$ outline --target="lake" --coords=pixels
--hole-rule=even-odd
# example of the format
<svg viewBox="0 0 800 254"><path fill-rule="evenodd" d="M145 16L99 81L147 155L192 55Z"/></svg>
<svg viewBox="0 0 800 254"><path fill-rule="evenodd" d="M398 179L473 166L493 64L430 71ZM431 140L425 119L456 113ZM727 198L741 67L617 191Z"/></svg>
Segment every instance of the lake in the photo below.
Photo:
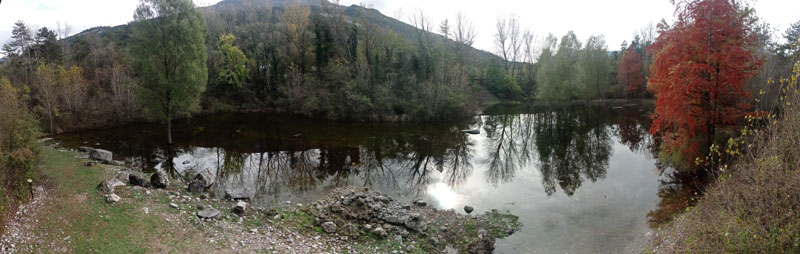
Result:
<svg viewBox="0 0 800 254"><path fill-rule="evenodd" d="M405 201L423 199L441 209L454 209L462 213L464 204L474 206L478 214L491 209L507 210L520 217L523 227L518 233L496 242L496 253L600 253L640 252L646 243L645 235L648 231L648 213L657 207L664 179L652 151L655 145L647 132L652 106L628 105L615 107L603 105L577 105L569 107L549 108L509 106L497 106L487 109L484 114L460 121L436 123L356 123L250 113L225 114L199 117L173 122L173 146L165 146L165 127L152 124L137 124L124 127L63 135L55 137L64 147L75 148L84 145L113 151L116 158L145 171L164 170L178 178L196 170L209 169L217 175L217 184L211 188L214 195L221 197L226 188L243 188L253 191L255 205L268 207L311 202L333 188L345 185L366 186ZM462 133L463 129L477 129L481 134L474 135Z"/></svg>

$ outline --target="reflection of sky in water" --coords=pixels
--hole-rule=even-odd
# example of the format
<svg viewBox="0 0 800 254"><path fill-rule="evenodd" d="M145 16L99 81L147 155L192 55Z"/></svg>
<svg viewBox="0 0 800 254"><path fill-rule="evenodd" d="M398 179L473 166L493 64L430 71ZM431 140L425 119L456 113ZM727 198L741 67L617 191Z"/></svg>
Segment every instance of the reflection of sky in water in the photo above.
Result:
<svg viewBox="0 0 800 254"><path fill-rule="evenodd" d="M648 140L642 114L632 111L625 113L592 108L529 114L513 114L482 116L469 123L441 125L378 126L327 122L317 123L289 119L245 120L234 128L235 121L213 119L222 123L216 132L202 121L177 126L176 133L193 133L192 139L176 145L171 155L158 145L160 128L142 131L142 136L153 135L150 139L144 137L133 142L118 139L125 130L92 133L92 139L82 135L61 137L66 145L80 141L101 142L140 165L161 170L174 168L173 175L207 169L217 175L217 184L210 190L219 198L227 188L243 188L255 193L254 203L263 206L285 205L284 201L307 203L320 197L332 188L345 185L364 186L387 193L400 200L408 202L421 197L438 208L463 212L463 205L475 206L475 213L482 213L490 209L507 210L520 217L523 227L521 231L497 243L497 253L574 253L619 252L630 249L628 245L648 231L646 214L656 205L659 177L651 173L655 163L645 148ZM480 135L464 135L458 130L471 127L482 130ZM303 138L289 138L296 133L306 134ZM230 128L242 129L241 133L231 133Z"/></svg>

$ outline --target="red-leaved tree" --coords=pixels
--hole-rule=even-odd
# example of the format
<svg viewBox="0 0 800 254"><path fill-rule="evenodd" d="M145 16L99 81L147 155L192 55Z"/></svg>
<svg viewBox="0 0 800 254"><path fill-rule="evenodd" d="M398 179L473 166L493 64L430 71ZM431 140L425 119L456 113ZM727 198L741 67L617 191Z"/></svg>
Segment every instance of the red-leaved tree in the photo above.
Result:
<svg viewBox="0 0 800 254"><path fill-rule="evenodd" d="M663 137L666 153L679 155L685 167L696 168L695 160L706 154L719 128L736 124L751 106L744 100L752 95L745 89L745 83L748 78L753 77L763 62L753 51L758 42L746 15L739 11L739 3L731 0L697 0L695 1L681 1L677 9L677 19L671 28L663 22L659 26L659 35L654 44L648 48L648 53L653 56L653 62L650 67L651 74L648 80L648 89L656 95L657 99L650 133Z"/></svg>
<svg viewBox="0 0 800 254"><path fill-rule="evenodd" d="M637 51L635 45L632 45L624 54L619 62L618 67L617 78L626 85L625 91L630 94L639 93L644 82L642 56Z"/></svg>

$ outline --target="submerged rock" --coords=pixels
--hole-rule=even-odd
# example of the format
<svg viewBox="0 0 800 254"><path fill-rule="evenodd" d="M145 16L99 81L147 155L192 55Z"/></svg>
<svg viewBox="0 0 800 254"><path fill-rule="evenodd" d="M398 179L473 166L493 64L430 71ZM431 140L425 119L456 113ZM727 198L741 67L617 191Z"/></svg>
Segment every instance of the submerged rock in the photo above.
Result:
<svg viewBox="0 0 800 254"><path fill-rule="evenodd" d="M197 212L197 216L200 218L205 219L215 219L220 217L222 212L217 209L211 207L207 207Z"/></svg>
<svg viewBox="0 0 800 254"><path fill-rule="evenodd" d="M157 172L153 174L152 174L150 179L151 185L155 188L167 188L169 185L169 176L164 172Z"/></svg>
<svg viewBox="0 0 800 254"><path fill-rule="evenodd" d="M467 214L471 214L474 210L475 209L471 206L468 205L464 206L464 210Z"/></svg>
<svg viewBox="0 0 800 254"><path fill-rule="evenodd" d="M472 135L476 135L480 134L480 131L476 129L465 129L467 130L462 130L462 133L470 134Z"/></svg>

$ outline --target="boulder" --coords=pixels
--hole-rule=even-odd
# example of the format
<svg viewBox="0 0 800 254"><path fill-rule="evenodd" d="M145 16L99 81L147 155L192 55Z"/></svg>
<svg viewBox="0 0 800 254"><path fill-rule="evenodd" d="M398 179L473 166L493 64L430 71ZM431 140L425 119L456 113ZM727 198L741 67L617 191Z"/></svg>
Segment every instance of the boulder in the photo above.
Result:
<svg viewBox="0 0 800 254"><path fill-rule="evenodd" d="M148 187L150 183L149 182L141 173L130 173L128 178L129 184L136 186L147 187Z"/></svg>
<svg viewBox="0 0 800 254"><path fill-rule="evenodd" d="M388 232L383 228L381 227L377 227L371 232L374 234L380 237L384 237L388 236Z"/></svg>
<svg viewBox="0 0 800 254"><path fill-rule="evenodd" d="M119 180L115 178L111 179L109 179L101 182L97 187L98 191L102 193L103 194L113 194L114 192L115 187L120 186L124 186L125 184Z"/></svg>
<svg viewBox="0 0 800 254"><path fill-rule="evenodd" d="M359 232L356 226L351 223L346 223L340 230L339 228L339 233L343 235L348 236L355 237L359 235Z"/></svg>
<svg viewBox="0 0 800 254"><path fill-rule="evenodd" d="M89 153L91 159L104 162L111 161L112 161L113 153L109 151L101 149L94 149Z"/></svg>
<svg viewBox="0 0 800 254"><path fill-rule="evenodd" d="M202 219L215 219L220 217L222 212L217 209L211 207L207 207L197 212L197 216Z"/></svg>
<svg viewBox="0 0 800 254"><path fill-rule="evenodd" d="M225 192L225 197L226 199L235 200L250 200L252 197L252 193L247 189L226 189Z"/></svg>
<svg viewBox="0 0 800 254"><path fill-rule="evenodd" d="M190 181L188 188L189 191L195 194L199 194L203 192L215 183L215 179L214 175L210 173L210 170L206 169L194 175Z"/></svg>
<svg viewBox="0 0 800 254"><path fill-rule="evenodd" d="M468 214L472 213L474 210L475 209L471 206L468 205L464 206L464 211Z"/></svg>
<svg viewBox="0 0 800 254"><path fill-rule="evenodd" d="M322 226L323 230L327 233L335 233L337 230L337 225L333 222L329 221L322 224Z"/></svg>
<svg viewBox="0 0 800 254"><path fill-rule="evenodd" d="M164 172L157 172L153 174L152 173L150 180L151 185L155 188L167 188L169 185L169 176Z"/></svg>
<svg viewBox="0 0 800 254"><path fill-rule="evenodd" d="M238 215L243 215L245 211L248 204L246 202L242 201L238 201L234 207L233 206L232 212Z"/></svg>
<svg viewBox="0 0 800 254"><path fill-rule="evenodd" d="M113 194L108 194L106 197L106 201L109 203L115 203L120 201L121 199L118 195L111 193Z"/></svg>

